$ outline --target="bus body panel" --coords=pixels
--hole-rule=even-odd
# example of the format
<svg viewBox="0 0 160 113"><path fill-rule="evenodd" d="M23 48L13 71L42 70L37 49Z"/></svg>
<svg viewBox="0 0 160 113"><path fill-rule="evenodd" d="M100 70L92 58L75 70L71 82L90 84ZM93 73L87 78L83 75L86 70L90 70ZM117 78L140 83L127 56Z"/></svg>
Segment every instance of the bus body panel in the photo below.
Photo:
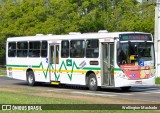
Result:
<svg viewBox="0 0 160 113"><path fill-rule="evenodd" d="M98 82L98 83L102 83L100 81L100 66L99 66L100 64L96 66L90 65L90 61L98 61L98 62L100 61L96 59L92 59L76 58L62 58L59 64L59 66L56 66L56 70L55 71L53 70L51 74L51 76L54 76L52 80L51 78L51 81L60 81L60 83L67 84L75 84L86 85L86 73L89 71L93 71L96 75ZM99 86L102 84L98 84Z"/></svg>
<svg viewBox="0 0 160 113"><path fill-rule="evenodd" d="M33 70L35 77L35 81L40 82L50 82L49 77L48 67L48 63L46 63L46 59L44 58L10 58L10 60L8 60L7 65L7 69L8 67L7 72L9 74L6 74L10 77L21 80L26 80L26 73L28 69L29 69Z"/></svg>

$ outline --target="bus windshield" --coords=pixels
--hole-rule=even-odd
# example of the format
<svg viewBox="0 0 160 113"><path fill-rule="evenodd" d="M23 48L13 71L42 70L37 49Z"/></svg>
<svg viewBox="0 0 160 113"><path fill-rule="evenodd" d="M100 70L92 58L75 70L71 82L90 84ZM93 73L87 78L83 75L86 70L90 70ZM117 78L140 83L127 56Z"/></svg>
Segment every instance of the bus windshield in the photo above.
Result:
<svg viewBox="0 0 160 113"><path fill-rule="evenodd" d="M117 50L117 63L120 67L120 65L129 64L135 65L146 66L154 66L154 48L153 43L147 42L120 42L119 46Z"/></svg>

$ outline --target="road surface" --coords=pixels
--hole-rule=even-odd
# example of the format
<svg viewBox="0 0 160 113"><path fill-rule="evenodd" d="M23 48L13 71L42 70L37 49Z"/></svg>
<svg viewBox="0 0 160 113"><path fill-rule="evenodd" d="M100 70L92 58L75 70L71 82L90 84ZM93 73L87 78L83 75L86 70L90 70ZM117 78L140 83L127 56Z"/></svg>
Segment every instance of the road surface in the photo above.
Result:
<svg viewBox="0 0 160 113"><path fill-rule="evenodd" d="M104 97L109 97L133 100L137 100L151 102L160 103L160 86L144 87L132 87L129 91L125 92L122 92L120 89L116 88L104 88L100 91L91 91L84 87L80 88L75 87L71 86L63 87L56 87L48 84L44 84L38 85L34 87L28 86L26 82L24 81L17 80L10 78L9 78L5 76L0 76L0 85L1 87L6 86L25 88L26 87L30 87L34 89L34 88L46 91L52 91L60 93L72 94L77 95L84 95Z"/></svg>

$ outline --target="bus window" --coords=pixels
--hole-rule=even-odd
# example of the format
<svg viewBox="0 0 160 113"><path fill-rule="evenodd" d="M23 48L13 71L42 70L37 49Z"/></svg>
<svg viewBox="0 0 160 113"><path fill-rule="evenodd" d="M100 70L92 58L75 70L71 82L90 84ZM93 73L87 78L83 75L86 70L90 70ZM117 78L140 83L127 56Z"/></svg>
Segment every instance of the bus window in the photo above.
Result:
<svg viewBox="0 0 160 113"><path fill-rule="evenodd" d="M68 58L69 56L69 41L67 40L65 40L61 42L61 48L62 46L61 53L61 57L64 58Z"/></svg>
<svg viewBox="0 0 160 113"><path fill-rule="evenodd" d="M42 41L41 46L41 57L47 57L47 53L48 45L47 41Z"/></svg>
<svg viewBox="0 0 160 113"><path fill-rule="evenodd" d="M15 57L16 55L16 42L9 42L8 45L8 57Z"/></svg>
<svg viewBox="0 0 160 113"><path fill-rule="evenodd" d="M28 49L28 42L17 42L17 57L27 57Z"/></svg>
<svg viewBox="0 0 160 113"><path fill-rule="evenodd" d="M145 62L145 66L146 65L154 64L154 54L153 50L154 52L153 48L154 48L152 43L148 42L144 43L146 42L129 42L131 43L125 42L127 43L120 43L120 47L118 48L117 55L117 62L120 67L120 65L129 64L136 65L140 63L140 61L141 61ZM148 63L149 62L151 63Z"/></svg>
<svg viewBox="0 0 160 113"><path fill-rule="evenodd" d="M50 46L51 51L49 52L51 52L50 55L51 58L50 61L51 64L54 64L54 46Z"/></svg>
<svg viewBox="0 0 160 113"><path fill-rule="evenodd" d="M118 65L126 63L127 56L123 50L125 49L119 48L117 50L117 54L118 56L117 57Z"/></svg>
<svg viewBox="0 0 160 113"><path fill-rule="evenodd" d="M99 54L99 41L96 39L89 39L91 40L86 40L86 57L89 58L98 58Z"/></svg>
<svg viewBox="0 0 160 113"><path fill-rule="evenodd" d="M70 57L73 58L84 58L84 48L85 48L84 44L84 40L71 40L70 49Z"/></svg>
<svg viewBox="0 0 160 113"><path fill-rule="evenodd" d="M59 64L59 45L56 45L56 64Z"/></svg>
<svg viewBox="0 0 160 113"><path fill-rule="evenodd" d="M40 41L35 41L33 42L29 42L29 57L40 57Z"/></svg>
<svg viewBox="0 0 160 113"><path fill-rule="evenodd" d="M55 46L50 46L50 63L53 64L59 64L59 45L53 45Z"/></svg>

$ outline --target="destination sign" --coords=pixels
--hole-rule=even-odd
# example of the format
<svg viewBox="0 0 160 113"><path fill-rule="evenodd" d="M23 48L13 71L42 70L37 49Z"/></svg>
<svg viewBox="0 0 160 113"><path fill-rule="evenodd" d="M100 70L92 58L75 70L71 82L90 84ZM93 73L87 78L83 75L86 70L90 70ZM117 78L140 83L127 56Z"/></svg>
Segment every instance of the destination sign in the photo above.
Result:
<svg viewBox="0 0 160 113"><path fill-rule="evenodd" d="M119 39L121 40L119 41L124 41L137 40L151 41L152 41L151 34L121 34Z"/></svg>

